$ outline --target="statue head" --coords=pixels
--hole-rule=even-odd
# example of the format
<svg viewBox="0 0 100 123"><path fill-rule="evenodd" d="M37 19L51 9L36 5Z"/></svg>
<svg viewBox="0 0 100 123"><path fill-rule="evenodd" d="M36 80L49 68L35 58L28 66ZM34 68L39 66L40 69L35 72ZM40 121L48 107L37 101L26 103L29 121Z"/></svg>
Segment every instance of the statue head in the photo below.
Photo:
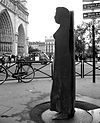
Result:
<svg viewBox="0 0 100 123"><path fill-rule="evenodd" d="M54 18L55 18L56 23L60 24L64 23L64 20L65 22L68 18L69 20L69 10L67 8L63 7L57 7L56 9L56 13Z"/></svg>

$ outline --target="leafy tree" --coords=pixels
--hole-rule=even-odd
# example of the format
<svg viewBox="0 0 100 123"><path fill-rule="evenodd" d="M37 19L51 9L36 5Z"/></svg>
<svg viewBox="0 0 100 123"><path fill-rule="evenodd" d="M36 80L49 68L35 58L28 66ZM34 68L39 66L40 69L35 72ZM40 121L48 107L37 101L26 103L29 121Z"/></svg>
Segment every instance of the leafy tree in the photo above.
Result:
<svg viewBox="0 0 100 123"><path fill-rule="evenodd" d="M75 52L79 54L83 52L84 52L85 48L85 37L84 36L88 26L87 25L86 23L82 23L81 25L78 25L76 30L75 31Z"/></svg>
<svg viewBox="0 0 100 123"><path fill-rule="evenodd" d="M75 52L79 54L82 53L87 52L89 54L93 54L92 47L91 45L93 40L92 39L92 21L88 23L84 22L82 24L78 25L76 29L75 30ZM97 46L100 42L100 31L98 30L98 26L100 30L100 25L99 27L100 23L100 19L99 21L95 21L95 41L96 47L95 52L97 53L98 46L97 48ZM86 44L88 44L88 48L86 51Z"/></svg>

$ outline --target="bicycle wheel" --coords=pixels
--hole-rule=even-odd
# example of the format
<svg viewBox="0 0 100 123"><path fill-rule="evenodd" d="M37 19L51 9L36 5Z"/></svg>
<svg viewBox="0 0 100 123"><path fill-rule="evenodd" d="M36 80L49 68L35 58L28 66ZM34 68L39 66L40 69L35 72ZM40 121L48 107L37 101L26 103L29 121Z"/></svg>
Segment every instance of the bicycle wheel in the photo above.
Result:
<svg viewBox="0 0 100 123"><path fill-rule="evenodd" d="M32 66L25 64L27 65L22 65L21 68L20 67L18 71L19 71L18 75L19 73L19 78L22 82L27 83L31 82L34 78L35 74L34 70Z"/></svg>
<svg viewBox="0 0 100 123"><path fill-rule="evenodd" d="M5 68L1 65L0 68L0 85L4 83L6 81L7 77L7 72Z"/></svg>

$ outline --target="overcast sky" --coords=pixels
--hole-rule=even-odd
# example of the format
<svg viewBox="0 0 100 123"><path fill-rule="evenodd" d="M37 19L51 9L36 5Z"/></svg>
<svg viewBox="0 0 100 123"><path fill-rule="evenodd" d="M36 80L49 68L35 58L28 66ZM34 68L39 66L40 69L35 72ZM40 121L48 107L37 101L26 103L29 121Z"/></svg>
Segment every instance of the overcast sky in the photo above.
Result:
<svg viewBox="0 0 100 123"><path fill-rule="evenodd" d="M56 24L54 18L56 7L65 7L69 9L69 10L73 10L74 12L74 24L76 25L81 23L82 21L82 12L83 14L82 9L82 0L27 0L27 6L29 14L29 18L28 19L29 23L28 28L28 33L29 41L45 41L45 36L49 37L52 36L55 31L56 31L59 26L59 25Z"/></svg>

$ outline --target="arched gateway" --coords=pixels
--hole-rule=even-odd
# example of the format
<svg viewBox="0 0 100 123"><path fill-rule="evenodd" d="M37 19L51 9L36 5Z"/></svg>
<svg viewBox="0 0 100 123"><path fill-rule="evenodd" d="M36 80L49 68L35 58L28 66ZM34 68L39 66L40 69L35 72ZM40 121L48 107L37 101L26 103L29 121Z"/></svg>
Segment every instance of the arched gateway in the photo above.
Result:
<svg viewBox="0 0 100 123"><path fill-rule="evenodd" d="M24 53L25 39L25 34L24 29L22 24L21 24L18 29L18 53L19 55L23 55Z"/></svg>
<svg viewBox="0 0 100 123"><path fill-rule="evenodd" d="M10 53L15 55L19 55L28 54L28 45L27 38L28 40L27 33L28 17L27 7L26 9L25 4L26 1L24 1L24 3L19 0L0 0L0 54L5 53Z"/></svg>
<svg viewBox="0 0 100 123"><path fill-rule="evenodd" d="M0 52L12 52L12 44L14 36L13 33L14 35L13 28L12 24L11 19L6 9L5 9L1 11L0 16Z"/></svg>

